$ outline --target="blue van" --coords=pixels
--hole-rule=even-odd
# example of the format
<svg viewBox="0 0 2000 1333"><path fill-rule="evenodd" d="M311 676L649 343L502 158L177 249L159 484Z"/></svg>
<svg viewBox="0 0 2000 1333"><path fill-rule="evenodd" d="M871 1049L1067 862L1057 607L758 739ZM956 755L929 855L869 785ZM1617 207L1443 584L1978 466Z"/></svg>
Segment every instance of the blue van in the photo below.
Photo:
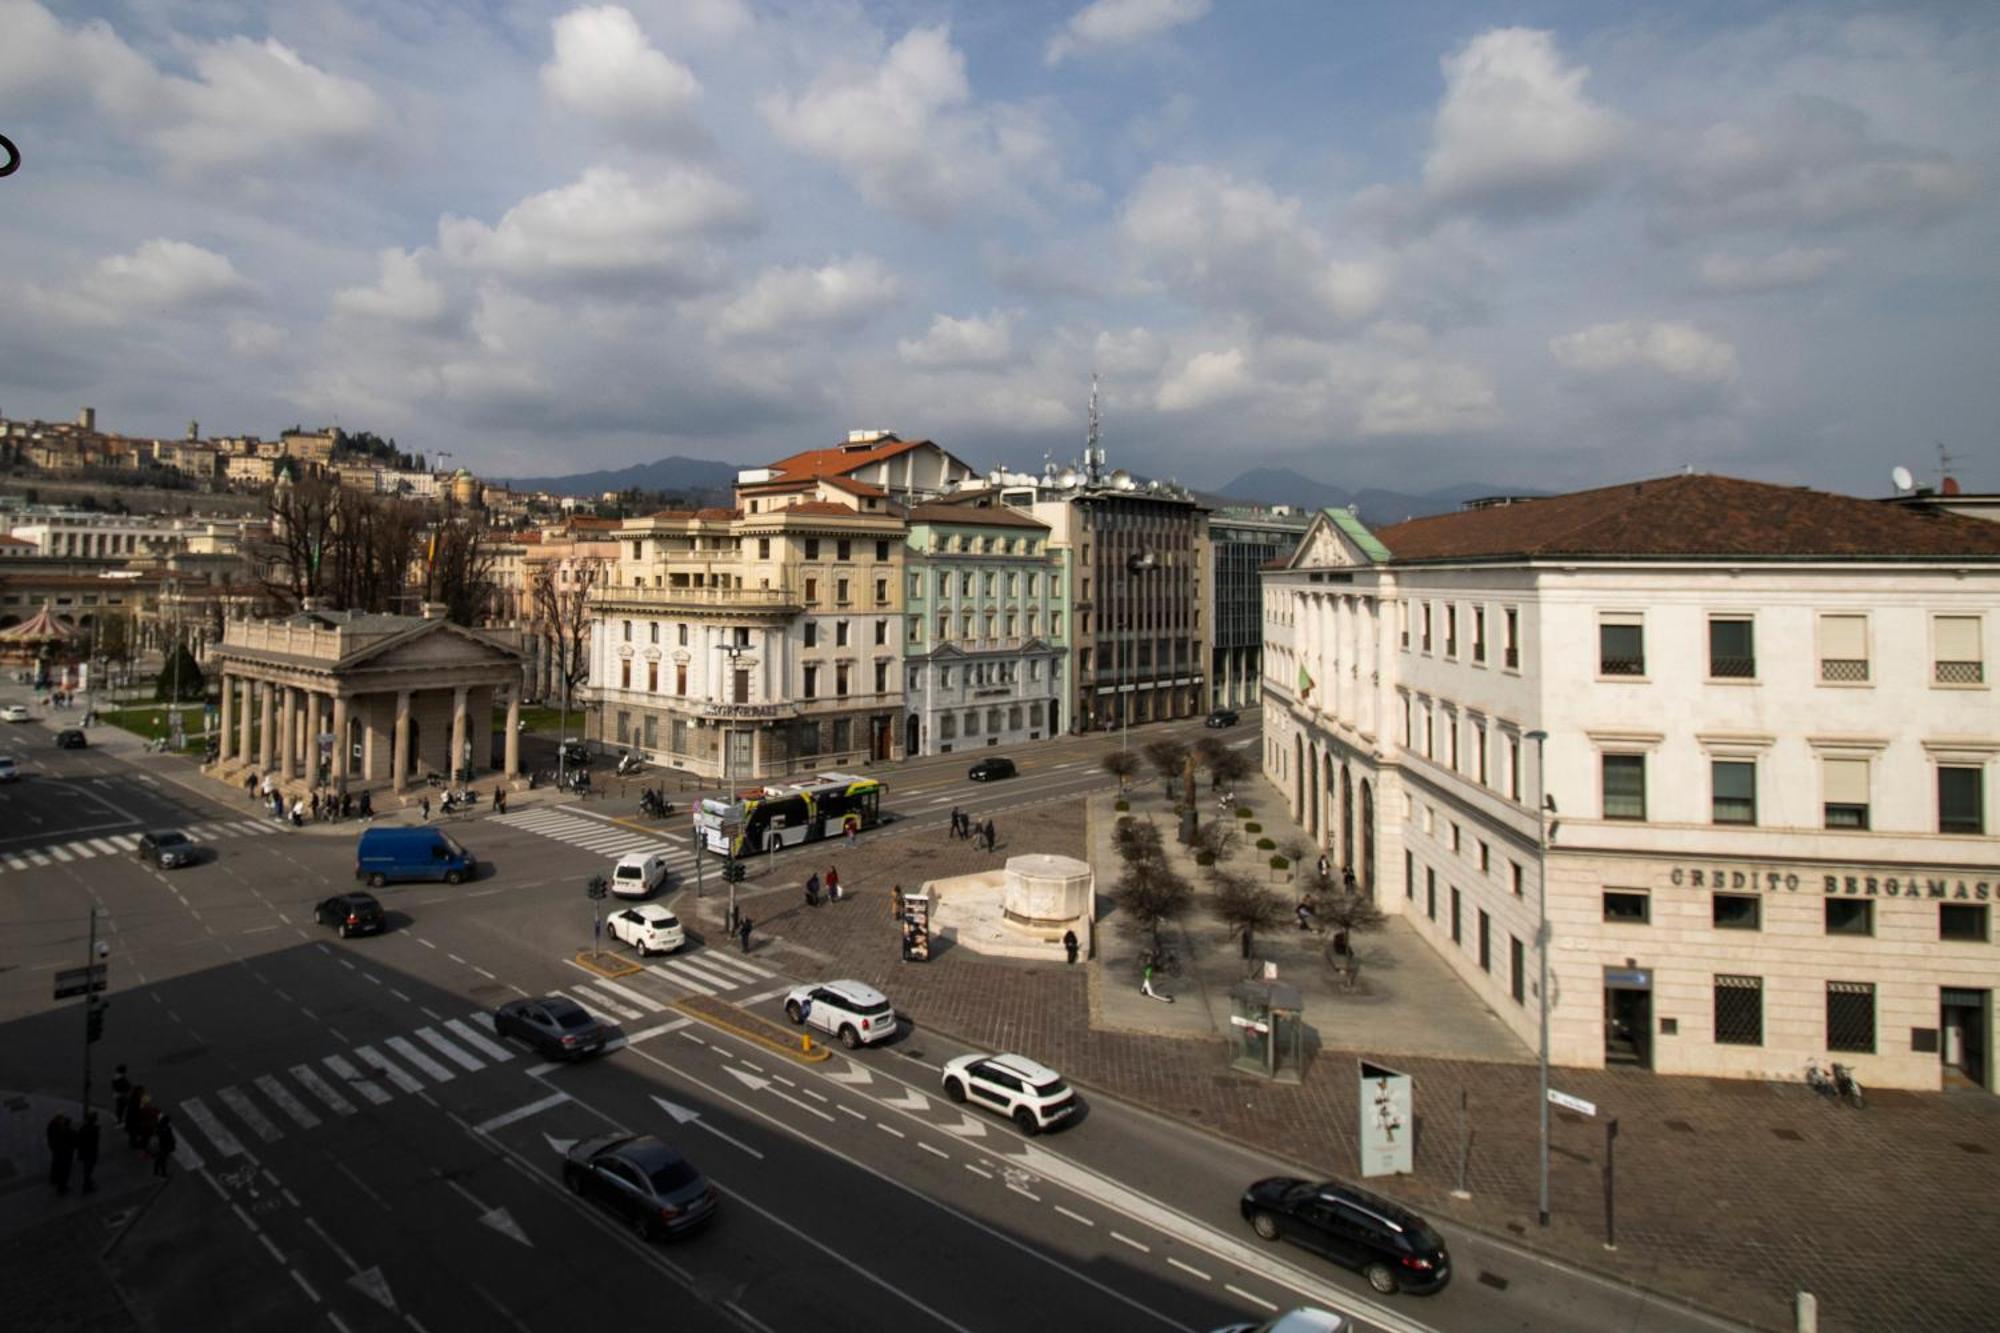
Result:
<svg viewBox="0 0 2000 1333"><path fill-rule="evenodd" d="M439 829L431 827L378 827L365 830L358 843L355 876L372 887L380 887L392 880L440 880L455 885L475 876L476 858Z"/></svg>

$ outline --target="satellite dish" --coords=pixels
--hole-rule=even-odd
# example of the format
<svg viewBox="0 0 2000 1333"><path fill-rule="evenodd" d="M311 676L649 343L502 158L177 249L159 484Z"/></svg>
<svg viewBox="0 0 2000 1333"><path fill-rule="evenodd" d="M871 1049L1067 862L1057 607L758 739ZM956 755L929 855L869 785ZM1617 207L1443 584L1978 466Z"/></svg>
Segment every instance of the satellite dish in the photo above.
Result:
<svg viewBox="0 0 2000 1333"><path fill-rule="evenodd" d="M1111 474L1109 480L1114 487L1120 489L1130 488L1131 482L1130 474L1123 469L1118 469Z"/></svg>
<svg viewBox="0 0 2000 1333"><path fill-rule="evenodd" d="M1892 483L1898 492L1908 492L1914 489L1914 477L1907 467L1899 465L1892 469L1891 476Z"/></svg>
<svg viewBox="0 0 2000 1333"><path fill-rule="evenodd" d="M1073 469L1064 469L1056 479L1058 486L1065 489L1074 488L1078 483L1078 473Z"/></svg>

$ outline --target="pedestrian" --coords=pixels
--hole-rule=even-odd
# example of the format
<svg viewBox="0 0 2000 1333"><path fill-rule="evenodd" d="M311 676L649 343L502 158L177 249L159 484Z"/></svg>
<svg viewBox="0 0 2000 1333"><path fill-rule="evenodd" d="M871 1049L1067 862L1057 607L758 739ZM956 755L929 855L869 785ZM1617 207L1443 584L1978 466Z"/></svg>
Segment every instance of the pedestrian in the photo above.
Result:
<svg viewBox="0 0 2000 1333"><path fill-rule="evenodd" d="M753 924L751 918L746 915L740 918L737 930L739 937L741 951L745 954L750 952L750 942Z"/></svg>
<svg viewBox="0 0 2000 1333"><path fill-rule="evenodd" d="M817 907L819 903L819 896L821 884L818 872L814 871L810 876L805 886L805 897L808 907Z"/></svg>
<svg viewBox="0 0 2000 1333"><path fill-rule="evenodd" d="M302 828L304 823L305 805L303 799L295 796L291 808L291 821L294 828Z"/></svg>
<svg viewBox="0 0 2000 1333"><path fill-rule="evenodd" d="M430 803L427 795L420 798L420 808L422 821L427 823L430 819Z"/></svg>
<svg viewBox="0 0 2000 1333"><path fill-rule="evenodd" d="M163 1178L168 1177L170 1163L177 1146L177 1138L170 1114L161 1113L158 1118L154 1146L154 1175Z"/></svg>
<svg viewBox="0 0 2000 1333"><path fill-rule="evenodd" d="M903 917L905 908L905 896L899 882L892 887L892 919L899 920Z"/></svg>
<svg viewBox="0 0 2000 1333"><path fill-rule="evenodd" d="M1062 941L1063 946L1066 952L1068 964L1073 965L1077 962L1080 949L1080 942L1074 930L1070 929L1065 932Z"/></svg>
<svg viewBox="0 0 2000 1333"><path fill-rule="evenodd" d="M830 866L825 877L825 885L827 898L831 902L839 902L841 895L841 891L838 872L836 867Z"/></svg>
<svg viewBox="0 0 2000 1333"><path fill-rule="evenodd" d="M128 1119L128 1138L132 1147L143 1151L152 1138L160 1113L143 1087L135 1087L133 1106Z"/></svg>
<svg viewBox="0 0 2000 1333"><path fill-rule="evenodd" d="M100 1142L100 1127L96 1110L86 1110L76 1134L76 1159L81 1173L81 1191L85 1194L95 1192L94 1173L99 1154Z"/></svg>
<svg viewBox="0 0 2000 1333"><path fill-rule="evenodd" d="M1317 862L1317 875L1320 880L1325 881L1331 878L1331 864L1328 856L1323 851L1319 856Z"/></svg>
<svg viewBox="0 0 2000 1333"><path fill-rule="evenodd" d="M986 850L990 853L997 850L997 831L994 821L989 817L984 823L983 831L985 840Z"/></svg>
<svg viewBox="0 0 2000 1333"><path fill-rule="evenodd" d="M1147 997L1169 1003L1175 1002L1173 996L1160 993L1153 990L1152 981L1154 968L1151 961L1146 961L1142 976L1142 991Z"/></svg>
<svg viewBox="0 0 2000 1333"><path fill-rule="evenodd" d="M843 821L844 834L846 846L851 849L856 845L859 827L858 817L850 814Z"/></svg>
<svg viewBox="0 0 2000 1333"><path fill-rule="evenodd" d="M506 790L496 787L494 795L494 805L496 814L506 814Z"/></svg>
<svg viewBox="0 0 2000 1333"><path fill-rule="evenodd" d="M320 819L321 799L318 791L314 790L311 794L309 806L310 816L315 823Z"/></svg>
<svg viewBox="0 0 2000 1333"><path fill-rule="evenodd" d="M359 811L361 817L365 822L373 819L372 799L371 794L364 790L360 795Z"/></svg>
<svg viewBox="0 0 2000 1333"><path fill-rule="evenodd" d="M1306 899L1301 899L1295 909L1299 929L1302 933L1311 929L1312 910Z"/></svg>
<svg viewBox="0 0 2000 1333"><path fill-rule="evenodd" d="M246 794L255 799L257 794L258 774L253 770L246 774L245 781Z"/></svg>
<svg viewBox="0 0 2000 1333"><path fill-rule="evenodd" d="M57 1113L48 1124L46 1136L50 1155L49 1180L57 1195L66 1195L76 1147L76 1137L73 1125L66 1113Z"/></svg>
<svg viewBox="0 0 2000 1333"><path fill-rule="evenodd" d="M1342 885L1344 893L1352 895L1358 892L1358 883L1351 867L1343 869L1342 876Z"/></svg>
<svg viewBox="0 0 2000 1333"><path fill-rule="evenodd" d="M111 1086L114 1096L114 1121L122 1127L125 1123L130 1106L132 1087L125 1064L119 1064L115 1070Z"/></svg>

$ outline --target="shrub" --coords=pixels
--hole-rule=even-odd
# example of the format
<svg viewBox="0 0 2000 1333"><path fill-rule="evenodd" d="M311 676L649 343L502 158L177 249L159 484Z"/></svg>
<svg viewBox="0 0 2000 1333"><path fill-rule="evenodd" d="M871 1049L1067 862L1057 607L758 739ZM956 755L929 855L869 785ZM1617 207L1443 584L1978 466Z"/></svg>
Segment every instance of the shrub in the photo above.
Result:
<svg viewBox="0 0 2000 1333"><path fill-rule="evenodd" d="M1208 867L1215 865L1216 857L1212 852L1204 850L1196 853L1194 860L1197 866Z"/></svg>
<svg viewBox="0 0 2000 1333"><path fill-rule="evenodd" d="M1236 808L1235 813L1236 817L1247 820L1251 818L1254 812L1251 807L1245 806Z"/></svg>
<svg viewBox="0 0 2000 1333"><path fill-rule="evenodd" d="M1121 797L1114 804L1114 809L1119 812L1129 811L1130 807L1130 801Z"/></svg>
<svg viewBox="0 0 2000 1333"><path fill-rule="evenodd" d="M1284 857L1280 855L1273 855L1270 859L1269 864L1271 869L1275 871L1282 871L1289 868L1290 862Z"/></svg>
<svg viewBox="0 0 2000 1333"><path fill-rule="evenodd" d="M1267 837L1262 837L1257 840L1255 845L1259 850L1266 851L1272 851L1276 849L1276 843L1271 839Z"/></svg>
<svg viewBox="0 0 2000 1333"><path fill-rule="evenodd" d="M1264 829L1262 824L1257 822L1248 822L1245 826L1245 832L1251 834L1259 834L1263 833Z"/></svg>

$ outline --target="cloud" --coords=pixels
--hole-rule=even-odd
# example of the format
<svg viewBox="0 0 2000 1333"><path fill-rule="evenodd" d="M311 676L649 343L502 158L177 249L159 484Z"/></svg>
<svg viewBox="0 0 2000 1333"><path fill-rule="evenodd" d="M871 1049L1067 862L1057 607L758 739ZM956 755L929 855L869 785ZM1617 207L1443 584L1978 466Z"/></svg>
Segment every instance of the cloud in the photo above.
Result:
<svg viewBox="0 0 2000 1333"><path fill-rule="evenodd" d="M996 310L984 316L968 315L962 320L946 314L932 318L930 331L920 338L904 338L896 343L896 354L912 366L997 366L1011 360L1014 354L1014 322L1017 316L1009 311Z"/></svg>
<svg viewBox="0 0 2000 1333"><path fill-rule="evenodd" d="M689 69L652 46L631 12L616 5L574 10L553 22L553 59L540 70L543 94L557 106L631 130L672 131L682 124L701 94L701 84Z"/></svg>
<svg viewBox="0 0 2000 1333"><path fill-rule="evenodd" d="M335 313L414 327L434 326L447 314L448 299L444 284L426 274L417 255L392 247L379 253L380 275L372 285L344 288L334 292L332 303Z"/></svg>
<svg viewBox="0 0 2000 1333"><path fill-rule="evenodd" d="M104 257L67 289L32 285L25 289L26 303L54 323L111 328L129 323L136 317L178 314L243 301L254 295L255 289L224 255L184 241L154 237L127 253Z"/></svg>
<svg viewBox="0 0 2000 1333"><path fill-rule="evenodd" d="M1070 18L1064 29L1050 40L1044 57L1051 67L1069 56L1133 45L1207 16L1211 0L1095 0Z"/></svg>
<svg viewBox="0 0 2000 1333"><path fill-rule="evenodd" d="M1435 115L1432 142L1423 167L1424 189L1435 203L1503 216L1544 214L1563 211L1598 185L1622 141L1619 120L1583 95L1588 69L1564 64L1549 32L1511 28L1488 31L1442 61L1447 91Z"/></svg>
<svg viewBox="0 0 2000 1333"><path fill-rule="evenodd" d="M817 267L769 268L760 273L749 289L722 308L715 325L717 333L731 337L752 337L857 325L900 296L900 283L879 259L863 255Z"/></svg>
<svg viewBox="0 0 2000 1333"><path fill-rule="evenodd" d="M1222 351L1197 353L1161 381L1156 397L1156 407L1163 412L1184 412L1242 400L1257 390L1247 370L1245 353L1234 347Z"/></svg>
<svg viewBox="0 0 2000 1333"><path fill-rule="evenodd" d="M1394 361L1381 369L1372 387L1365 392L1359 406L1355 428L1364 436L1385 437L1475 434L1493 429L1501 418L1499 398L1489 376L1481 369L1468 365L1411 358Z"/></svg>
<svg viewBox="0 0 2000 1333"><path fill-rule="evenodd" d="M1827 248L1788 248L1771 254L1752 256L1711 253L1702 257L1696 267L1696 278L1704 290L1721 293L1750 293L1813 285L1822 280L1844 256L1842 250Z"/></svg>
<svg viewBox="0 0 2000 1333"><path fill-rule="evenodd" d="M1390 271L1383 260L1332 260L1320 235L1304 221L1299 199L1280 196L1258 181L1241 181L1213 167L1155 167L1136 187L1120 215L1119 233L1142 270L1174 294L1216 311L1241 312L1261 324L1282 330L1321 331L1368 317L1380 308L1390 289Z"/></svg>
<svg viewBox="0 0 2000 1333"><path fill-rule="evenodd" d="M1668 321L1630 321L1600 324L1549 340L1549 352L1560 366L1579 375L1596 376L1637 369L1649 371L1692 384L1720 385L1734 382L1739 372L1735 347L1687 323Z"/></svg>
<svg viewBox="0 0 2000 1333"><path fill-rule="evenodd" d="M592 167L575 183L526 198L509 210L495 226L447 214L438 224L440 253L454 264L524 280L651 285L681 292L709 291L727 279L724 258L705 238L712 234L745 230L755 221L754 207L745 192L703 170L678 166L642 179L617 168Z"/></svg>

